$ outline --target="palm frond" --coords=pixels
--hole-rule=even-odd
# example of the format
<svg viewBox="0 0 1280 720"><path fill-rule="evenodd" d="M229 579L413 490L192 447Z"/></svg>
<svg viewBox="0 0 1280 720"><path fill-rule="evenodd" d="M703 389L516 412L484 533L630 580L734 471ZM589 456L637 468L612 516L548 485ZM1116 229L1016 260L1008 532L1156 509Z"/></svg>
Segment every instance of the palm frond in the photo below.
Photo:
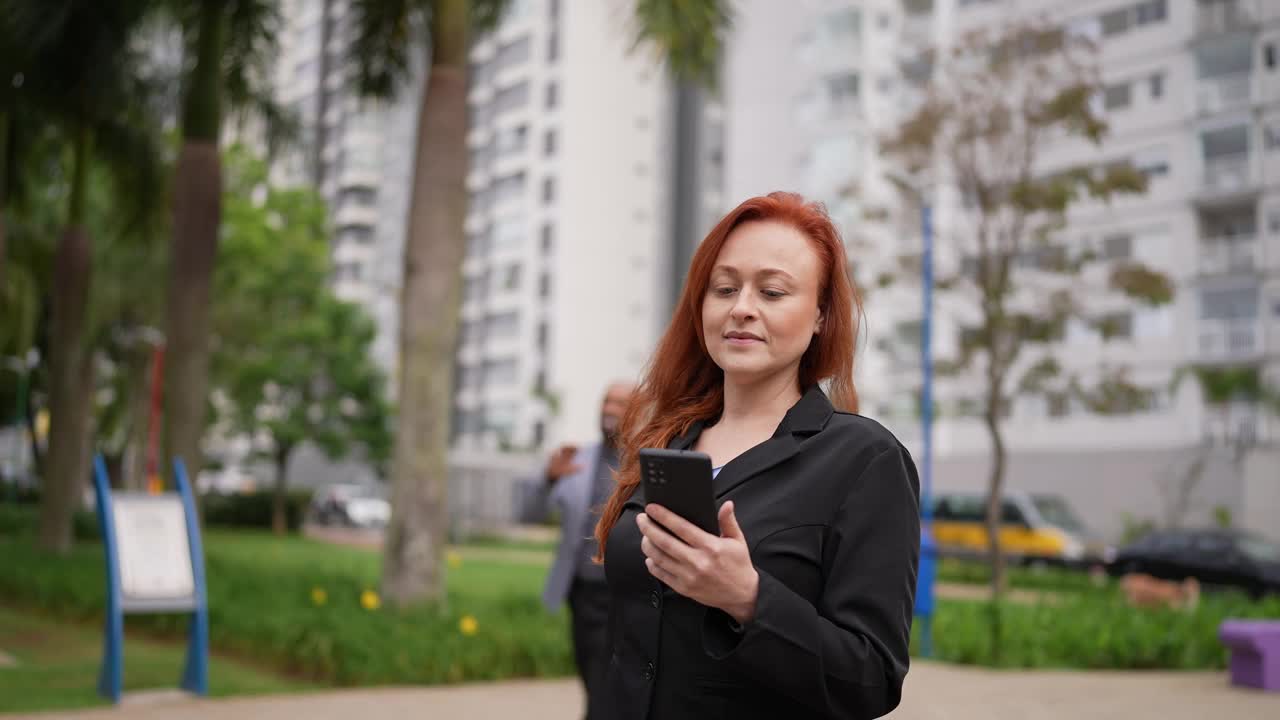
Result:
<svg viewBox="0 0 1280 720"><path fill-rule="evenodd" d="M636 0L634 17L636 22L635 47L653 44L677 78L694 81L710 89L717 88L717 77L724 36L733 21L728 0Z"/></svg>
<svg viewBox="0 0 1280 720"><path fill-rule="evenodd" d="M411 74L411 56L425 40L430 3L425 0L352 0L349 11L354 19L352 40L348 47L347 63L357 92L363 96L384 99L394 97Z"/></svg>

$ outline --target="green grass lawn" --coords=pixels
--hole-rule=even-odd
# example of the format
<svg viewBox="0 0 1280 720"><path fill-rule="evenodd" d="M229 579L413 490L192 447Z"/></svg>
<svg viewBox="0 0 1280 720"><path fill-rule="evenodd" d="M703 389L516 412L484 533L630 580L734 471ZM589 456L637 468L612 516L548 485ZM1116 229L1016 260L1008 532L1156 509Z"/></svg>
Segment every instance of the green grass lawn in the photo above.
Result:
<svg viewBox="0 0 1280 720"><path fill-rule="evenodd" d="M59 622L31 613L0 607L0 648L17 660L17 667L0 668L0 712L24 712L80 708L106 704L96 693L96 680L101 661L102 645L101 627L87 624ZM147 689L176 687L183 665L185 646L176 642L159 641L133 633L126 636L124 685L126 692ZM310 689L316 686L245 662L216 655L210 659L210 693L216 696L279 693Z"/></svg>
<svg viewBox="0 0 1280 720"><path fill-rule="evenodd" d="M212 530L205 535L211 646L226 657L249 658L276 672L330 686L393 684L425 684L568 675L573 671L566 612L548 615L538 600L551 555L543 549L490 546L456 548L448 552L446 601L396 611L379 599L382 554L366 549L337 546L297 536L279 538L265 532ZM29 533L0 534L0 597L9 609L72 622L90 628L95 637L85 666L67 671L91 699L97 671L97 641L104 603L102 547L96 542L79 542L68 555L59 558L37 550ZM185 634L186 617L175 615L127 616L127 636L161 638L179 645ZM163 673L158 684L172 686L182 664L179 656ZM226 693L248 692L231 683ZM147 661L138 660L140 674Z"/></svg>

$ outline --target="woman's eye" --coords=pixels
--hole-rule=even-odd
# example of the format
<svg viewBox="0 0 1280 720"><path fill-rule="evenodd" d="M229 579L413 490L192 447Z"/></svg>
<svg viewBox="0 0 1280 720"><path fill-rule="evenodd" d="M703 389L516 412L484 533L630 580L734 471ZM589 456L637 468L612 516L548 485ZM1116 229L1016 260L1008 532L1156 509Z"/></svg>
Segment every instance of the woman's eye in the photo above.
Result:
<svg viewBox="0 0 1280 720"><path fill-rule="evenodd" d="M778 290L768 289L762 291L764 295L772 299L782 298L786 293Z"/></svg>
<svg viewBox="0 0 1280 720"><path fill-rule="evenodd" d="M722 296L727 296L733 294L737 289L732 287L726 286L721 286L714 289L715 294Z"/></svg>

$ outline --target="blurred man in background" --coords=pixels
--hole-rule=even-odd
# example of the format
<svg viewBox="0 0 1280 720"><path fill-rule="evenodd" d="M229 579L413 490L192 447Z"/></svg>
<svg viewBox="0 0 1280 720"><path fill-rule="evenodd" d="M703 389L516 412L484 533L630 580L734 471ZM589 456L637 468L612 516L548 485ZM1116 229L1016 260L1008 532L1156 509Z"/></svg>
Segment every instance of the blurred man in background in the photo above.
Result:
<svg viewBox="0 0 1280 720"><path fill-rule="evenodd" d="M564 445L552 453L540 478L534 480L535 488L525 505L523 516L528 523L546 520L552 507L558 508L561 527L561 539L542 596L548 611L555 611L567 598L572 618L571 623L575 660L587 694L587 719L601 718L598 694L607 658L608 597L603 567L591 561L597 549L593 531L601 508L614 486L614 472L618 466L616 435L634 388L631 382L615 382L608 387L602 404L599 441L582 446Z"/></svg>

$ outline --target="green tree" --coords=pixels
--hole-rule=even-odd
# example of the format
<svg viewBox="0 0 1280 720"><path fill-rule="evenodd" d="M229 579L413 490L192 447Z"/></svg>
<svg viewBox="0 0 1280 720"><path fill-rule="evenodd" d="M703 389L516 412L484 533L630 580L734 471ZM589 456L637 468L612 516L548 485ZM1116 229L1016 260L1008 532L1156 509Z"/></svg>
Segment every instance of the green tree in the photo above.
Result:
<svg viewBox="0 0 1280 720"><path fill-rule="evenodd" d="M193 475L198 472L203 458L200 448L205 425L209 357L210 293L220 231L222 186L219 138L227 107L237 109L262 120L270 144L292 135L294 120L270 100L269 84L280 25L278 0L166 0L180 22L186 44L185 73L181 95L181 146L173 178L173 222L167 305L164 409L166 458L182 457Z"/></svg>
<svg viewBox="0 0 1280 720"><path fill-rule="evenodd" d="M505 10L506 0L352 0L356 31L350 54L360 92L371 97L394 98L410 78L413 53L423 51L425 67L401 293L401 325L398 386L398 423L393 459L393 514L386 541L383 582L384 596L397 605L444 596L442 555L447 533L447 452L462 261L465 255L468 55L471 34L492 30ZM726 0L638 0L635 6L636 44L654 47L682 78L712 79L723 32L729 20Z"/></svg>
<svg viewBox="0 0 1280 720"><path fill-rule="evenodd" d="M1093 43L1046 24L1013 22L998 28L966 34L953 48L930 54L933 69L918 108L881 146L890 159L902 164L911 179L901 184L919 189L951 182L965 201L965 210L939 234L939 242L952 245L953 256L964 258L959 274L937 281L947 306L973 308L975 321L962 329L959 355L939 364L939 372L966 373L983 388L982 415L992 446L987 513L993 601L1003 589L1003 557L998 543L1007 454L1004 435L1007 409L1015 392L1046 394L1061 400L1071 394L1097 413L1124 413L1146 401L1151 391L1131 384L1123 368L1108 369L1099 380L1067 376L1057 358L1063 350L1064 325L1072 318L1097 326L1105 340L1115 335L1111 317L1097 317L1082 298L1109 294L1134 303L1157 305L1172 300L1172 281L1130 259L1110 262L1090 250L1067 244L1062 236L1068 210L1079 203L1146 191L1146 177L1126 162L1049 169L1043 164L1047 148L1056 142L1100 143L1108 128L1091 101L1102 92ZM919 256L909 256L903 266L910 273L918 272ZM998 649L999 619L992 625ZM1099 274L1107 280L1090 283Z"/></svg>
<svg viewBox="0 0 1280 720"><path fill-rule="evenodd" d="M329 263L324 204L312 189L274 189L267 185L265 164L236 149L229 155L225 229L215 281L212 402L226 431L254 438L262 454L272 459L276 472L272 527L279 535L286 531L285 512L286 470L293 451L303 442L313 442L331 457L343 456L357 446L376 465L384 460L390 445L385 379L369 355L377 329L358 306L336 299L328 288Z"/></svg>
<svg viewBox="0 0 1280 720"><path fill-rule="evenodd" d="M54 284L50 320L50 446L42 496L40 546L65 553L72 545L71 520L75 500L88 472L89 430L94 384L94 367L88 308L92 273L93 241L87 221L88 196L92 169L99 164L110 172L117 188L129 188L117 197L130 201L122 207L130 217L143 218L159 193L157 133L150 113L153 87L142 69L145 63L135 40L151 6L142 0L120 0L108 3L61 1L5 0L0 13L5 19L0 47L23 47L22 85L12 104L31 109L54 125L66 144L66 161L69 168L63 230L53 258Z"/></svg>

